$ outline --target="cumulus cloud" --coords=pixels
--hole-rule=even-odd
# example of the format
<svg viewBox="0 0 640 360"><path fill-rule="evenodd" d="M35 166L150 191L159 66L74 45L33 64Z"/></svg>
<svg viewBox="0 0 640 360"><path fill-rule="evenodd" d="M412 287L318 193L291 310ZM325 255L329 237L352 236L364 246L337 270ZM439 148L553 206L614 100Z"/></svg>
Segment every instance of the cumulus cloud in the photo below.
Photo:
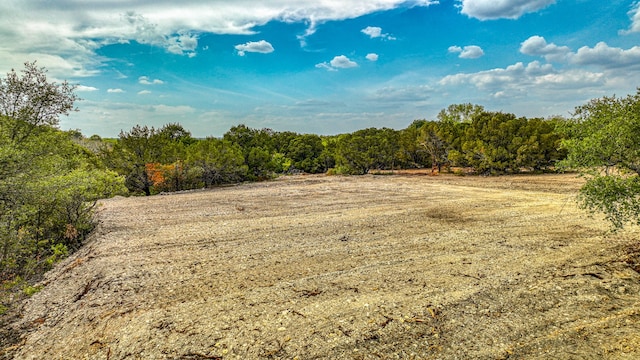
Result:
<svg viewBox="0 0 640 360"><path fill-rule="evenodd" d="M141 76L138 78L138 82L141 84L146 85L159 85L164 84L164 81L157 79L151 79L147 76Z"/></svg>
<svg viewBox="0 0 640 360"><path fill-rule="evenodd" d="M151 94L152 92L148 90L144 90L140 91L136 94L140 95L144 95Z"/></svg>
<svg viewBox="0 0 640 360"><path fill-rule="evenodd" d="M624 49L616 47L611 47L604 42L599 42L593 47L584 46L574 53L568 46L559 46L553 43L549 44L543 37L537 36L532 36L521 44L520 52L524 54L536 56L542 56L548 61L562 62L575 65L584 65L597 66L604 69L629 68L640 68L640 46L635 46L629 49Z"/></svg>
<svg viewBox="0 0 640 360"><path fill-rule="evenodd" d="M331 60L330 65L335 68L351 68L356 67L359 65L357 63L351 60L347 57L343 55L340 55L335 57Z"/></svg>
<svg viewBox="0 0 640 360"><path fill-rule="evenodd" d="M396 40L396 38L392 36L387 33L382 33L382 28L378 27L375 27L369 26L361 30L361 32L367 35L371 38L380 38L388 40Z"/></svg>
<svg viewBox="0 0 640 360"><path fill-rule="evenodd" d="M118 88L113 89L111 88L107 90L107 93L123 93L126 92L122 89Z"/></svg>
<svg viewBox="0 0 640 360"><path fill-rule="evenodd" d="M564 61L572 51L566 46L558 46L552 43L549 45L543 37L537 36L532 36L521 43L520 52L527 55L542 56L548 61Z"/></svg>
<svg viewBox="0 0 640 360"><path fill-rule="evenodd" d="M366 59L373 62L377 61L379 57L379 55L374 53L370 53L366 55Z"/></svg>
<svg viewBox="0 0 640 360"><path fill-rule="evenodd" d="M635 46L627 50L615 47L610 47L604 42L599 42L595 47L591 48L586 46L582 47L574 54L573 53L570 60L572 64L585 65L597 65L606 68L610 68L629 67L640 68L640 46Z"/></svg>
<svg viewBox="0 0 640 360"><path fill-rule="evenodd" d="M322 63L316 65L316 68L321 68L326 69L330 71L336 71L339 69L344 69L357 67L358 65L357 63L351 60L345 55L340 55L334 57L330 62L326 62Z"/></svg>
<svg viewBox="0 0 640 360"><path fill-rule="evenodd" d="M481 20L490 20L503 18L512 19L516 19L527 13L535 12L555 3L555 0L471 0L458 0L460 3L461 12L469 17Z"/></svg>
<svg viewBox="0 0 640 360"><path fill-rule="evenodd" d="M459 58L468 59L475 59L483 56L484 52L481 47L474 45L466 46L462 48L458 46L452 46L447 49L451 53L459 53Z"/></svg>
<svg viewBox="0 0 640 360"><path fill-rule="evenodd" d="M248 42L244 44L240 44L235 46L235 48L238 52L238 56L244 56L246 52L261 53L263 54L272 53L274 50L273 46L268 42L264 40L261 40L256 42Z"/></svg>
<svg viewBox="0 0 640 360"><path fill-rule="evenodd" d="M478 89L496 94L501 93L519 93L533 87L552 89L559 89L593 87L602 86L605 82L605 75L601 73L574 69L561 72L556 70L549 64L542 64L536 60L526 65L520 62L505 68L499 68L473 73L461 73L447 76L441 79L439 83L444 86L451 86L472 85Z"/></svg>

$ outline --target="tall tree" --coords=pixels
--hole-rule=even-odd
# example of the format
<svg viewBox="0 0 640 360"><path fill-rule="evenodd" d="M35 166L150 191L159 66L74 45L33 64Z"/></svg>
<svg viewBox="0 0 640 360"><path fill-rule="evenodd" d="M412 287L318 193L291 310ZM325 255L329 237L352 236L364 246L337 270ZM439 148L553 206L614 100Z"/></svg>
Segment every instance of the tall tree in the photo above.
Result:
<svg viewBox="0 0 640 360"><path fill-rule="evenodd" d="M0 114L21 121L13 125L14 127L9 135L13 140L19 140L29 135L36 127L44 125L51 126L58 126L60 115L66 115L75 110L74 103L79 99L74 92L76 86L70 84L66 81L60 84L48 81L45 68L38 67L35 62L25 62L25 69L21 71L22 75L18 74L13 68L5 78L0 78Z"/></svg>
<svg viewBox="0 0 640 360"><path fill-rule="evenodd" d="M581 206L593 212L602 212L615 228L621 228L628 222L640 224L640 141L640 87L635 94L620 98L614 96L594 99L576 109L573 119L565 124L564 130L569 138L562 143L568 151L567 159L561 163L566 167L582 169L588 180L581 190L579 198Z"/></svg>

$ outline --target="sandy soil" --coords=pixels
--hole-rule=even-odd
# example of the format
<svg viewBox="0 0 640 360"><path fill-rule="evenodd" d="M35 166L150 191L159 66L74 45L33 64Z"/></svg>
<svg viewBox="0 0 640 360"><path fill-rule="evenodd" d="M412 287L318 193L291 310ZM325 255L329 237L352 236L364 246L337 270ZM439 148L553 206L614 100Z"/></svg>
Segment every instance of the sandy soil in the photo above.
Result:
<svg viewBox="0 0 640 360"><path fill-rule="evenodd" d="M357 177L293 176L269 182L144 198L117 198L102 202L99 211L100 226L86 246L46 275L44 289L23 304L21 320L12 326L29 329L19 344L7 350L17 359L500 359L505 358L548 359L640 359L640 276L634 269L638 259L629 256L630 246L638 242L639 229L632 228L616 234L607 233L607 223L586 216L572 201L581 182L572 175L512 176L495 178L443 176L369 176Z"/></svg>

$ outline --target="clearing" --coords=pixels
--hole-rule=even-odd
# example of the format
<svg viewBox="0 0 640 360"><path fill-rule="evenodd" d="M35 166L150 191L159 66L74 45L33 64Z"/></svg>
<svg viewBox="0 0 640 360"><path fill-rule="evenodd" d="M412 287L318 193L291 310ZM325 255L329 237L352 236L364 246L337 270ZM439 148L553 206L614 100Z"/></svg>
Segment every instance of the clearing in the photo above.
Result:
<svg viewBox="0 0 640 360"><path fill-rule="evenodd" d="M101 202L98 213L100 225L85 247L46 274L42 290L22 304L20 320L12 326L27 330L19 344L0 352L18 359L415 359L486 359L515 358L537 359L640 358L640 275L636 272L639 229L633 228L614 234L608 232L608 223L588 217L573 201L581 182L575 175L526 175L495 177L420 176L407 174L386 176L288 176L275 181L144 198L115 198Z"/></svg>

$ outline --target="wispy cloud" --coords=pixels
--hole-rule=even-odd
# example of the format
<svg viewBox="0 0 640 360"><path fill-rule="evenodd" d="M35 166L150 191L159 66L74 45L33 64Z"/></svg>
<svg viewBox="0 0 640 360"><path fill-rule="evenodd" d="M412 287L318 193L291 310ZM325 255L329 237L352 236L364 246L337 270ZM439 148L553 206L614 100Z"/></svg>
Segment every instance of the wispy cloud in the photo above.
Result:
<svg viewBox="0 0 640 360"><path fill-rule="evenodd" d="M138 82L141 84L146 85L159 85L164 84L164 81L157 79L151 79L147 76L141 76L138 78Z"/></svg>
<svg viewBox="0 0 640 360"><path fill-rule="evenodd" d="M140 91L136 94L141 95L147 95L152 93L151 91L147 90L144 90Z"/></svg>
<svg viewBox="0 0 640 360"><path fill-rule="evenodd" d="M485 54L482 48L476 45L470 45L463 48L458 46L452 46L447 49L451 53L459 53L459 58L468 59L476 59L481 57Z"/></svg>
<svg viewBox="0 0 640 360"><path fill-rule="evenodd" d="M245 56L246 52L259 53L266 54L274 52L273 46L268 42L264 40L262 40L255 42L248 42L244 44L240 44L235 46L239 56Z"/></svg>
<svg viewBox="0 0 640 360"><path fill-rule="evenodd" d="M134 11L127 11L123 17L125 21L131 28L129 38L143 44L148 44L164 48L170 53L180 55L186 55L193 58L196 54L196 50L198 43L198 36L185 30L180 30L168 33L153 23L144 16Z"/></svg>
<svg viewBox="0 0 640 360"><path fill-rule="evenodd" d="M81 92L91 92L98 91L99 89L95 87L87 86L83 85L79 85L76 87L76 91Z"/></svg>
<svg viewBox="0 0 640 360"><path fill-rule="evenodd" d="M555 0L471 0L458 0L460 3L461 12L470 17L482 20L490 20L503 18L516 19L527 13L536 12L556 2Z"/></svg>
<svg viewBox="0 0 640 360"><path fill-rule="evenodd" d="M629 28L625 30L621 30L619 33L622 35L628 35L632 33L636 33L640 32L640 1L636 1L632 6L631 10L628 13L631 19L631 24Z"/></svg>

